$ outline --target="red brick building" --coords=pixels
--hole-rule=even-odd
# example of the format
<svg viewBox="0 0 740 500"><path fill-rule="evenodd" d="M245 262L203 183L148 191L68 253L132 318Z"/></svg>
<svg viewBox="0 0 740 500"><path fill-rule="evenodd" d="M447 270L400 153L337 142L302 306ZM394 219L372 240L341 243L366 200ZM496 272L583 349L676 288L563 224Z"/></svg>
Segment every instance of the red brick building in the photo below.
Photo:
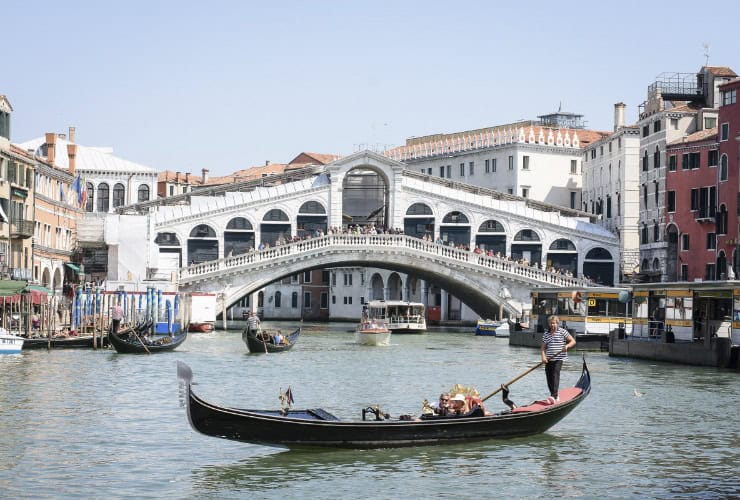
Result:
<svg viewBox="0 0 740 500"><path fill-rule="evenodd" d="M668 144L666 148L667 165L666 186L666 231L668 242L668 258L677 258L676 267L677 273L676 280L683 281L728 279L738 275L740 268L740 229L738 225L738 199L740 191L740 177L738 163L740 124L740 108L736 103L736 95L740 85L740 78L719 87L721 95L717 127L700 131ZM658 191L643 185L641 204L645 204L651 195L658 196ZM651 229L643 224L641 228L641 241L648 241ZM654 263L642 262L643 266ZM733 269L727 268L734 263Z"/></svg>

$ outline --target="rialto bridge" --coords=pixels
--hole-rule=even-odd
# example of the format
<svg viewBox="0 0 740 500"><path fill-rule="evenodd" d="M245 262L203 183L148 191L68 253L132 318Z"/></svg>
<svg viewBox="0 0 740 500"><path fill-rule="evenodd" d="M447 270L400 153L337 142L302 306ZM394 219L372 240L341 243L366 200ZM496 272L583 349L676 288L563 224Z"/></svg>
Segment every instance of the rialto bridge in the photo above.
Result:
<svg viewBox="0 0 740 500"><path fill-rule="evenodd" d="M605 284L614 284L619 267L616 237L591 221L590 215L410 171L404 164L366 150L338 160L301 177L272 177L243 190L204 195L194 193L174 204L172 200L129 207L105 222L105 238L109 251L109 272L114 280L135 276L175 278L181 291L216 291L221 293L226 307L278 280L307 270L349 267L377 268L396 271L448 290L482 317L501 306L514 313L533 287L585 284L587 277ZM428 287L422 285L422 298Z"/></svg>

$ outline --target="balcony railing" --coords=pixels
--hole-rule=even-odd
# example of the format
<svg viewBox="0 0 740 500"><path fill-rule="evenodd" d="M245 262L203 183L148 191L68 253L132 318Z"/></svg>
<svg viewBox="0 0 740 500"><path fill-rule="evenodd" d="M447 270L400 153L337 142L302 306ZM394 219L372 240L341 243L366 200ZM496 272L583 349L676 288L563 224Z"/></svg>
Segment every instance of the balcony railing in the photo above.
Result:
<svg viewBox="0 0 740 500"><path fill-rule="evenodd" d="M21 238L25 239L33 236L34 228L34 222L29 220L11 220L10 225L10 238Z"/></svg>

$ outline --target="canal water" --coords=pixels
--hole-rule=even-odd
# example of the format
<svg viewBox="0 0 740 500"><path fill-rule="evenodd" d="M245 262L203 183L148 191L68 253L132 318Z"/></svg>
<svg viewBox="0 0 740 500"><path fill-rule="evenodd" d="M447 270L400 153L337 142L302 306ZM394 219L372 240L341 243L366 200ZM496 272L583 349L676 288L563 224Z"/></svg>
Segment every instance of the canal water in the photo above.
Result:
<svg viewBox="0 0 740 500"><path fill-rule="evenodd" d="M731 371L610 358L605 353L586 353L594 388L585 402L546 434L521 439L399 449L289 451L204 437L191 430L179 401L176 360L190 364L199 395L215 403L239 407L278 408L280 390L291 386L296 407L320 406L342 418L359 418L363 407L378 404L391 415L418 414L424 397L432 401L455 383L475 386L484 396L539 362L538 350L509 346L507 340L462 333L433 331L423 335L394 335L388 348L354 345L350 324L309 325L292 351L283 354L249 355L237 331L193 335L176 352L153 355L121 355L109 350L26 351L22 355L0 357L0 496L7 498L247 498L479 498L483 497L534 498L580 497L585 498L712 498L740 496L740 374ZM511 399L520 404L547 396L544 370L538 370L512 385ZM572 352L560 378L563 387L575 382L580 372L580 355ZM487 402L490 410L504 408L496 396Z"/></svg>

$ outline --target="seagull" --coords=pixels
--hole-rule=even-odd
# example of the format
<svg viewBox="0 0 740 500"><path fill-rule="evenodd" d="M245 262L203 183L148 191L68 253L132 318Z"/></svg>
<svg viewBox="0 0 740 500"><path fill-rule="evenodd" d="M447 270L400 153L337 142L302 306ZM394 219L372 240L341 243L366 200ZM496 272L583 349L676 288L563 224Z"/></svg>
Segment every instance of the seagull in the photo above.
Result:
<svg viewBox="0 0 740 500"><path fill-rule="evenodd" d="M643 393L637 390L639 389L634 388L633 390L634 392L634 396L639 398L640 397L644 396L644 393Z"/></svg>

